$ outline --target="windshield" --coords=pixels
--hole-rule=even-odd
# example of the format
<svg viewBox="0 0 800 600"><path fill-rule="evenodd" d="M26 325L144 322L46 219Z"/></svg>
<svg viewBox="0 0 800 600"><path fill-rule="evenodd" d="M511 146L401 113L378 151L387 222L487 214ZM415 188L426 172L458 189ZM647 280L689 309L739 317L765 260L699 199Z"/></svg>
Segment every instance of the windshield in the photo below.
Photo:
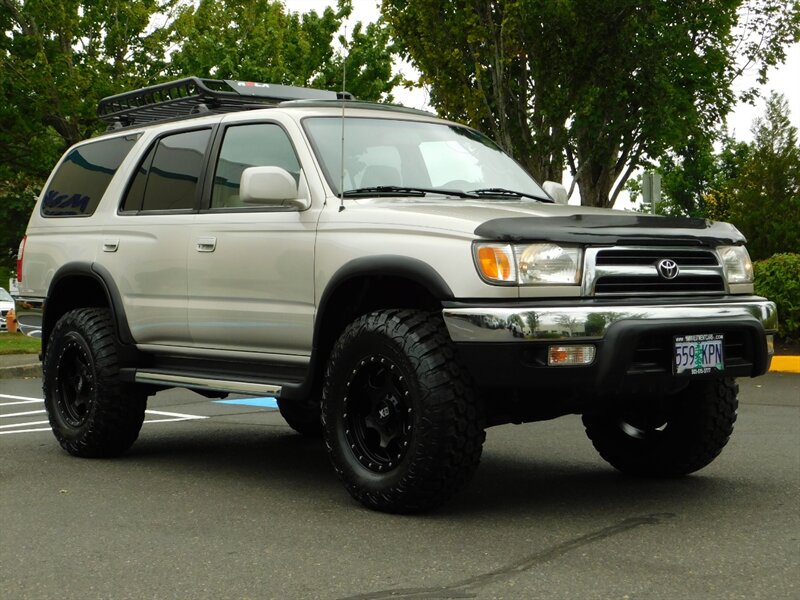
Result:
<svg viewBox="0 0 800 600"><path fill-rule="evenodd" d="M13 302L13 298L5 289L1 288L0 289L0 301Z"/></svg>
<svg viewBox="0 0 800 600"><path fill-rule="evenodd" d="M302 122L314 146L328 182L335 194L366 188L393 186L431 190L448 190L464 192L488 188L504 188L535 197L548 198L538 184L512 159L488 138L469 128L439 123L371 118L311 117ZM344 125L344 171L341 166L343 121Z"/></svg>

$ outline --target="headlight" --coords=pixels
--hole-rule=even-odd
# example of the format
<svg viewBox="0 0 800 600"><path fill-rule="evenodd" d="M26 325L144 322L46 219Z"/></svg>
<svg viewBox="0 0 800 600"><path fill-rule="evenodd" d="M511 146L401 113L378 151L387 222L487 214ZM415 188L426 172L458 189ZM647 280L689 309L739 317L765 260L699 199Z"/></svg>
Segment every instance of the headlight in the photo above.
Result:
<svg viewBox="0 0 800 600"><path fill-rule="evenodd" d="M725 246L717 248L722 261L726 279L729 284L752 283L754 279L753 276L753 266L747 250L744 246Z"/></svg>
<svg viewBox="0 0 800 600"><path fill-rule="evenodd" d="M551 243L517 244L479 243L474 246L475 260L479 272L483 279L494 284L543 285L576 285L580 283L581 248L574 246L568 246Z"/></svg>

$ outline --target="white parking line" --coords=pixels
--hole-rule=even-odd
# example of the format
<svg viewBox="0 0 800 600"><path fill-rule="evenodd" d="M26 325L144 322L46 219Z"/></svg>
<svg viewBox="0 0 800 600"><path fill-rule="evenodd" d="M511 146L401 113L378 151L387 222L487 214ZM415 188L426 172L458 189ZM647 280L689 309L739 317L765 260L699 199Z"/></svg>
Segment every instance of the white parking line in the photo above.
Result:
<svg viewBox="0 0 800 600"><path fill-rule="evenodd" d="M145 413L151 415L167 417L160 419L149 419L144 421L144 424L174 422L193 420L208 419L208 416L194 415L189 414L152 410L147 409ZM42 432L51 430L51 427L39 428L30 428L36 425L49 424L49 421L40 421L28 422L5 425L0 425L0 429L9 429L6 431L0 431L0 435L19 433ZM23 404L41 403L44 400L29 397L0 394L0 398L7 398L15 400L14 402L6 402L0 403L0 407ZM46 413L45 409L4 414L0 415L0 418L28 416L29 415Z"/></svg>
<svg viewBox="0 0 800 600"><path fill-rule="evenodd" d="M8 402L0 402L0 407L10 406L14 405L27 404L42 403L44 400L33 399L29 400L18 401Z"/></svg>
<svg viewBox="0 0 800 600"><path fill-rule="evenodd" d="M47 412L44 410L38 410L34 411L29 411L13 413L5 414L0 414L0 418L4 418L24 416L35 414L41 414Z"/></svg>
<svg viewBox="0 0 800 600"><path fill-rule="evenodd" d="M27 429L20 430L0 431L0 435L11 434L22 433L35 432L52 431L49 427L45 428ZM30 424L20 424L20 426L25 425L31 425Z"/></svg>
<svg viewBox="0 0 800 600"><path fill-rule="evenodd" d="M202 416L168 412L151 410L146 410L145 412L150 414L167 416L171 418L161 419L153 419L145 421L145 423L156 423L173 422L191 420L206 419L210 417L206 416Z"/></svg>
<svg viewBox="0 0 800 600"><path fill-rule="evenodd" d="M6 398L14 400L23 400L33 402L41 402L44 400L37 398L29 397L13 395L4 394L0 394L0 398Z"/></svg>
<svg viewBox="0 0 800 600"><path fill-rule="evenodd" d="M15 428L44 424L48 424L50 422L45 420L46 421L41 421L21 423L5 425L0 425L0 429ZM14 433L12 432L4 432L7 433Z"/></svg>

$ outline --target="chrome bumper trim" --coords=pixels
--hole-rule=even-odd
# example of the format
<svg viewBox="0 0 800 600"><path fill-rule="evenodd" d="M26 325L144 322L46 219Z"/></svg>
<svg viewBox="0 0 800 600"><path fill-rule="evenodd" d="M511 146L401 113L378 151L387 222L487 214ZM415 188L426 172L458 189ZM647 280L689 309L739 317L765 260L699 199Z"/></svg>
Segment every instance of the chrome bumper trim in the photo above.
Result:
<svg viewBox="0 0 800 600"><path fill-rule="evenodd" d="M492 307L443 308L443 317L453 342L508 342L601 340L612 325L621 321L665 320L670 319L683 321L690 327L709 321L717 322L744 318L757 320L767 332L777 330L777 312L775 304L771 301L753 299L748 301L693 304L606 306L522 307L518 308Z"/></svg>

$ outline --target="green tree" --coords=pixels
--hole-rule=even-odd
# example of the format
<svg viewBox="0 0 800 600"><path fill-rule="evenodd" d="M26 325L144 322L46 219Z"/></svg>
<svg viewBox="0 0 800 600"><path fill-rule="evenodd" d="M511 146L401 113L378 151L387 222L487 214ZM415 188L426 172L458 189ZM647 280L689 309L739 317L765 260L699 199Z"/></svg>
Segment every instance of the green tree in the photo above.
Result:
<svg viewBox="0 0 800 600"><path fill-rule="evenodd" d="M421 83L430 87L431 104L445 116L465 121L493 136L538 178L560 180L565 160L585 205L611 206L636 167L686 145L689 139L708 139L735 101L731 83L744 67L738 62L741 55L762 67L783 60L783 47L796 38L800 22L800 8L794 0L720 0L716 2L618 0L611 2L580 0L383 0L383 13L412 63L422 72Z"/></svg>
<svg viewBox="0 0 800 600"><path fill-rule="evenodd" d="M773 93L767 100L764 117L756 120L752 129L754 137L749 158L738 177L733 181L734 193L729 212L731 221L748 237L748 248L754 259L764 259L778 252L791 253L800 253L800 224L797 217L800 213L800 148L797 129L790 122L788 104L781 94Z"/></svg>
<svg viewBox="0 0 800 600"><path fill-rule="evenodd" d="M327 7L321 15L313 11L305 14L288 12L282 2L274 0L201 0L197 6L186 5L176 23L182 39L179 48L172 56L169 71L177 75L194 75L224 79L240 79L341 90L343 55L334 51L333 43L344 18L352 13L350 0L340 0L337 11ZM371 24L364 28L361 23L356 23L349 41L340 38L340 43L348 45L346 88L358 98L368 100L390 99L390 91L401 79L392 75L392 51L387 28L379 24Z"/></svg>
<svg viewBox="0 0 800 600"><path fill-rule="evenodd" d="M750 145L736 140L726 133L715 140L703 139L694 139L676 152L667 152L652 170L661 176L661 201L657 208L659 214L708 218L714 220L730 220L729 210L734 192L732 182L739 176L750 154ZM629 180L626 186L632 200L636 202L641 194L642 178L641 173ZM714 147L721 144L721 152L716 152ZM643 207L646 212L650 207Z"/></svg>

